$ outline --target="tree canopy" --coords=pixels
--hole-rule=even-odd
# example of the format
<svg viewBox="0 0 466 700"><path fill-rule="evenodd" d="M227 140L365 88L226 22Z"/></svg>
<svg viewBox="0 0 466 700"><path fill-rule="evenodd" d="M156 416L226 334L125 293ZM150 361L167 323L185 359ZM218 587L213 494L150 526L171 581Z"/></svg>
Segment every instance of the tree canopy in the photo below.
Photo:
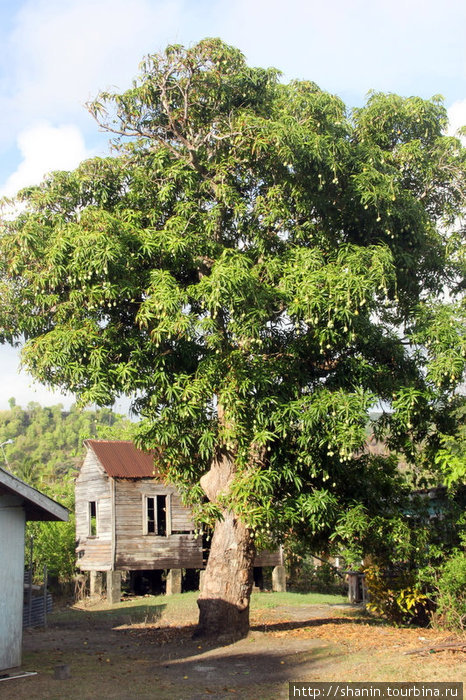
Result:
<svg viewBox="0 0 466 700"><path fill-rule="evenodd" d="M387 490L397 483L395 460L366 452L368 410L378 407L382 412L376 434L415 463L419 442L434 444L446 427L448 402L465 372L466 348L462 287L464 258L463 227L465 152L458 139L444 136L448 116L441 100L372 93L363 108L348 111L342 101L307 80L282 84L275 69L250 68L240 52L216 39L207 39L190 48L175 46L143 60L140 76L125 93L103 93L89 107L100 125L115 137L113 156L88 160L72 172L51 173L42 184L19 192L20 211L4 223L0 239L0 340L12 343L24 335L23 363L38 380L76 392L83 403L109 404L120 393L133 395L135 410L144 418L139 439L144 446L163 446L165 475L179 485L204 519L216 524L203 598L226 600L247 619L254 542L278 542L291 535L317 542L332 535L342 513L354 505L379 514L392 509ZM225 591L238 566L236 591Z"/></svg>

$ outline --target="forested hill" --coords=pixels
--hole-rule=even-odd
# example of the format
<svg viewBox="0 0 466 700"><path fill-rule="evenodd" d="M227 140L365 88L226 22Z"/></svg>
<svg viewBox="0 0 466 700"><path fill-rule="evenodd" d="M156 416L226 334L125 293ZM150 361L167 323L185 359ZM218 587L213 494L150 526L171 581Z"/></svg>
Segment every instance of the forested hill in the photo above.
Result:
<svg viewBox="0 0 466 700"><path fill-rule="evenodd" d="M130 439L135 426L129 419L106 408L95 410L81 410L74 406L68 411L64 411L61 404L43 408L39 403L30 402L25 409L17 405L14 399L9 399L10 410L0 411L0 444L3 443L3 452L0 450L0 464L29 484L48 492L59 482L68 476L75 476L76 470L84 456L83 440L90 438L103 438Z"/></svg>

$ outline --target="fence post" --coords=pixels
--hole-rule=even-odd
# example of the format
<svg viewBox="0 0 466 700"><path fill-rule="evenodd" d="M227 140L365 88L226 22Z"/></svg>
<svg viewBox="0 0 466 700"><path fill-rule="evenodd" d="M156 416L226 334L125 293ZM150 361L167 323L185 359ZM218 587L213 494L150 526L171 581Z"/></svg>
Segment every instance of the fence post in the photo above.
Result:
<svg viewBox="0 0 466 700"><path fill-rule="evenodd" d="M43 594L44 616L44 628L48 627L47 626L47 594L48 576L47 567L48 566L44 565L43 570L44 583L43 584Z"/></svg>
<svg viewBox="0 0 466 700"><path fill-rule="evenodd" d="M33 561L33 538L31 535L30 542L30 550L29 573L29 579L28 586L29 584L28 593L28 626L31 627L32 613L32 583Z"/></svg>

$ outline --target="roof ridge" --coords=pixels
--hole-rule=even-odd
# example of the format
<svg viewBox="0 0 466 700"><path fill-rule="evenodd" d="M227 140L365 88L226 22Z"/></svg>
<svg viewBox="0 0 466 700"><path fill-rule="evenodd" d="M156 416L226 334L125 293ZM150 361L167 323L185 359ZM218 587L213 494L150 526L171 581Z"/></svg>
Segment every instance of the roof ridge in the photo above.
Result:
<svg viewBox="0 0 466 700"><path fill-rule="evenodd" d="M128 440L108 439L92 438L88 438L87 441L98 442L102 442L123 443L130 443L134 444L134 440Z"/></svg>

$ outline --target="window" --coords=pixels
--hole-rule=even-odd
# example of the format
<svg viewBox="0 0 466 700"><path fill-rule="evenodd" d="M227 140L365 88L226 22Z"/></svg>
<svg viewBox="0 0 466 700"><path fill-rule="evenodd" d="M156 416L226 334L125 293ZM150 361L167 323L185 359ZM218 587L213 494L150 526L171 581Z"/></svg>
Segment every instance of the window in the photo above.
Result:
<svg viewBox="0 0 466 700"><path fill-rule="evenodd" d="M144 534L150 534L160 536L167 536L170 532L170 495L157 495L152 497L148 496L144 497Z"/></svg>
<svg viewBox="0 0 466 700"><path fill-rule="evenodd" d="M166 536L167 532L167 496L156 496L157 510L157 534L161 536Z"/></svg>
<svg viewBox="0 0 466 700"><path fill-rule="evenodd" d="M93 537L97 536L97 501L91 501L88 505L88 516L89 528L88 532L89 536Z"/></svg>
<svg viewBox="0 0 466 700"><path fill-rule="evenodd" d="M146 515L147 521L147 534L156 534L156 515L155 502L154 504L155 499L152 497L147 497L146 503L147 505L147 511Z"/></svg>

